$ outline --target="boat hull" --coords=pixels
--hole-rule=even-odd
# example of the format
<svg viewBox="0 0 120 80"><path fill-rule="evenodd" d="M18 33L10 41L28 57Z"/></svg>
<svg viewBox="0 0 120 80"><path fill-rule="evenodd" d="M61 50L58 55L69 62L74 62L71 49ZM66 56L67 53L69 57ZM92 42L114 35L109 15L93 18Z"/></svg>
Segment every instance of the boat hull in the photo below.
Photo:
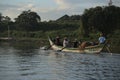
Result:
<svg viewBox="0 0 120 80"><path fill-rule="evenodd" d="M64 48L64 50L62 46L58 46L54 44L52 40L49 38L49 41L52 49L58 51L68 52L81 53L89 53L93 54L96 53L100 53L102 50L104 46L102 43L102 45L98 45L86 47L85 48L84 50L80 50L79 48Z"/></svg>

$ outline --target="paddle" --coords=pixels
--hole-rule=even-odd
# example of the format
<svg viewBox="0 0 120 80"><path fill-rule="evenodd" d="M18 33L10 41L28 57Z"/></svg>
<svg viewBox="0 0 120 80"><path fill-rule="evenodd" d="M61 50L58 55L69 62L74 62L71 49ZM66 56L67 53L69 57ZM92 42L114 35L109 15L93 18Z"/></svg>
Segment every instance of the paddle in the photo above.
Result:
<svg viewBox="0 0 120 80"><path fill-rule="evenodd" d="M61 50L57 50L57 51L61 51L67 47L63 47Z"/></svg>
<svg viewBox="0 0 120 80"><path fill-rule="evenodd" d="M53 44L49 46L44 50L47 50L51 48L54 44Z"/></svg>
<svg viewBox="0 0 120 80"><path fill-rule="evenodd" d="M112 55L112 53L109 47L108 46L107 44L106 48L111 55Z"/></svg>

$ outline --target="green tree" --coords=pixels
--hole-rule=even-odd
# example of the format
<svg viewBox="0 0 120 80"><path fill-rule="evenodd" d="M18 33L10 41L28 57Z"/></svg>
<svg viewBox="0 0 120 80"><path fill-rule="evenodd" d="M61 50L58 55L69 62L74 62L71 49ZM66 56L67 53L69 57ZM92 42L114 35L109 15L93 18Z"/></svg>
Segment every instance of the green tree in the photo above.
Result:
<svg viewBox="0 0 120 80"><path fill-rule="evenodd" d="M30 10L26 11L23 11L16 19L15 17L15 21L17 28L17 29L22 30L32 31L36 29L35 25L36 26L38 26L38 24L41 20L40 16L35 12L33 12Z"/></svg>
<svg viewBox="0 0 120 80"><path fill-rule="evenodd" d="M3 16L2 18L2 22L7 24L11 22L12 22L10 17L6 16Z"/></svg>
<svg viewBox="0 0 120 80"><path fill-rule="evenodd" d="M82 19L80 19L80 26L78 30L78 34L80 37L81 38L85 37L85 31Z"/></svg>
<svg viewBox="0 0 120 80"><path fill-rule="evenodd" d="M12 22L10 17L6 16L2 16L2 14L0 14L0 30L1 32L9 30L8 29L8 25L10 28L10 26Z"/></svg>
<svg viewBox="0 0 120 80"><path fill-rule="evenodd" d="M82 21L86 24L85 28L86 26L89 30L87 31L94 31L91 29L97 30L106 34L108 34L115 30L115 29L119 27L117 26L120 26L120 22L119 24L120 20L120 14L119 16L120 12L120 7L112 6L108 6L104 7L106 6L102 7L98 6L99 7L92 8L85 10L83 16L82 14L83 18L84 21Z"/></svg>

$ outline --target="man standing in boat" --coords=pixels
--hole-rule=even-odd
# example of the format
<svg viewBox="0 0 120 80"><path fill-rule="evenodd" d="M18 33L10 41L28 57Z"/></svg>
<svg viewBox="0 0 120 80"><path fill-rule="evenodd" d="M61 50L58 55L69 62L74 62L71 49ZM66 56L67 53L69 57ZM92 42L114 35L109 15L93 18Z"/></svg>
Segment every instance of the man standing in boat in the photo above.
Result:
<svg viewBox="0 0 120 80"><path fill-rule="evenodd" d="M99 39L99 44L104 44L106 40L106 39L103 35L103 33L101 33L99 38L98 41Z"/></svg>
<svg viewBox="0 0 120 80"><path fill-rule="evenodd" d="M83 42L80 46L80 49L82 50L86 49L84 48L88 46L93 46L99 44L104 44L106 40L106 39L103 35L103 33L100 33L100 36L97 43L93 42L86 42L88 41Z"/></svg>

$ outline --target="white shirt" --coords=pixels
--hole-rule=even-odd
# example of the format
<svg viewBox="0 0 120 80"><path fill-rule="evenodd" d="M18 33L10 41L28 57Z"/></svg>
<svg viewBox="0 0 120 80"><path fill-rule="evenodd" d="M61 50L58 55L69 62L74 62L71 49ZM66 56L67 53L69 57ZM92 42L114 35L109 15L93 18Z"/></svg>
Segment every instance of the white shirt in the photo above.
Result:
<svg viewBox="0 0 120 80"><path fill-rule="evenodd" d="M67 47L68 43L67 39L66 41L65 39L63 42L63 47Z"/></svg>

